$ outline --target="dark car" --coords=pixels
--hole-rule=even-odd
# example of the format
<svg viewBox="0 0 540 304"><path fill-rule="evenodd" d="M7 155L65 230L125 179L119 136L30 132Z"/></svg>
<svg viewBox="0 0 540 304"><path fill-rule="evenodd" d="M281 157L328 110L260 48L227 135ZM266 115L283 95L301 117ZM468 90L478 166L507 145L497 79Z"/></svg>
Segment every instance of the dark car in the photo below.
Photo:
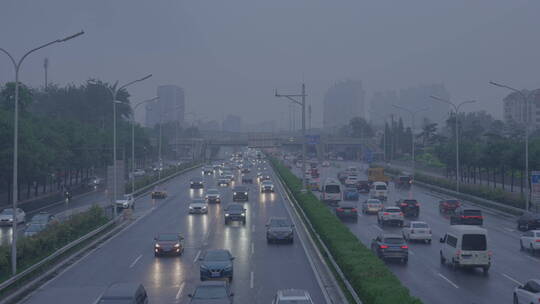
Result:
<svg viewBox="0 0 540 304"><path fill-rule="evenodd" d="M176 233L159 233L154 239L154 253L155 257L168 254L173 255L180 255L183 253L184 249L183 241L184 239L180 234Z"/></svg>
<svg viewBox="0 0 540 304"><path fill-rule="evenodd" d="M213 168L210 166L206 166L204 167L203 167L202 171L203 175L212 175L214 171L213 172Z"/></svg>
<svg viewBox="0 0 540 304"><path fill-rule="evenodd" d="M206 191L206 195L205 198L208 203L221 203L221 197L220 192L216 189L209 189Z"/></svg>
<svg viewBox="0 0 540 304"><path fill-rule="evenodd" d="M403 236L395 234L381 234L371 241L371 248L374 253L380 258L384 260L387 259L399 259L402 263L406 264L408 261L408 247L403 237Z"/></svg>
<svg viewBox="0 0 540 304"><path fill-rule="evenodd" d="M518 230L523 231L533 230L540 229L540 214L536 214L527 212L518 218L517 222L517 226Z"/></svg>
<svg viewBox="0 0 540 304"><path fill-rule="evenodd" d="M241 173L246 174L250 173L251 172L250 168L246 167L245 167L241 169Z"/></svg>
<svg viewBox="0 0 540 304"><path fill-rule="evenodd" d="M222 187L226 187L230 186L231 182L228 178L219 178L217 182L218 186Z"/></svg>
<svg viewBox="0 0 540 304"><path fill-rule="evenodd" d="M269 219L268 223L266 225L266 238L268 243L280 241L284 241L286 242L293 243L294 239L294 226L289 220L285 218L274 217Z"/></svg>
<svg viewBox="0 0 540 304"><path fill-rule="evenodd" d="M483 225L483 216L481 210L477 209L467 208L460 206L455 211L450 217L450 225Z"/></svg>
<svg viewBox="0 0 540 304"><path fill-rule="evenodd" d="M357 188L355 187L346 187L343 193L343 199L347 201L358 201L359 199L359 193Z"/></svg>
<svg viewBox="0 0 540 304"><path fill-rule="evenodd" d="M204 183L202 178L198 177L195 177L191 179L190 184L190 188L193 189L200 189L204 188Z"/></svg>
<svg viewBox="0 0 540 304"><path fill-rule="evenodd" d="M420 206L419 202L415 199L401 199L397 201L395 205L401 209L404 215L405 216L414 217L418 217L420 212Z"/></svg>
<svg viewBox="0 0 540 304"><path fill-rule="evenodd" d="M249 173L244 173L242 176L241 180L242 184L252 184L253 182L253 175Z"/></svg>
<svg viewBox="0 0 540 304"><path fill-rule="evenodd" d="M204 304L208 303L221 304L232 304L233 302L232 297L235 295L231 291L229 286L227 282L221 281L208 281L200 284L195 290L193 294L187 294L191 298L190 303L199 303Z"/></svg>
<svg viewBox="0 0 540 304"><path fill-rule="evenodd" d="M226 225L233 221L238 221L242 222L242 224L246 225L246 210L241 204L233 203L227 206L224 210L225 214L225 225Z"/></svg>
<svg viewBox="0 0 540 304"><path fill-rule="evenodd" d="M165 199L167 196L167 191L166 191L162 189L154 189L156 190L152 191L151 196L152 199Z"/></svg>
<svg viewBox="0 0 540 304"><path fill-rule="evenodd" d="M127 303L132 304L148 304L148 298L147 293L142 284L128 283L116 283L108 287L108 288L100 297L95 304L125 304Z"/></svg>
<svg viewBox="0 0 540 304"><path fill-rule="evenodd" d="M249 200L249 191L247 187L243 186L237 186L233 188L233 201L242 201L244 202Z"/></svg>
<svg viewBox="0 0 540 304"><path fill-rule="evenodd" d="M410 189L413 181L411 176L398 176L395 180L395 185L397 189Z"/></svg>
<svg viewBox="0 0 540 304"><path fill-rule="evenodd" d="M57 222L56 216L52 214L47 212L39 212L38 214L34 215L29 223L30 224L47 225L52 223Z"/></svg>
<svg viewBox="0 0 540 304"><path fill-rule="evenodd" d="M362 181L358 181L357 186L357 190L358 188L359 193L369 193L370 191L370 185L369 181L365 180L360 180Z"/></svg>
<svg viewBox="0 0 540 304"><path fill-rule="evenodd" d="M264 181L263 181L260 186L260 192L263 193L272 193L275 191L274 188L274 184L272 181L268 180Z"/></svg>
<svg viewBox="0 0 540 304"><path fill-rule="evenodd" d="M357 221L358 219L358 212L356 204L357 203L345 201L341 201L336 208L335 211L336 216L341 219L352 219L353 221Z"/></svg>
<svg viewBox="0 0 540 304"><path fill-rule="evenodd" d="M445 199L447 200L443 200L439 201L439 212L442 213L454 213L457 208L461 206L461 204L459 200L453 199Z"/></svg>
<svg viewBox="0 0 540 304"><path fill-rule="evenodd" d="M200 264L200 278L202 282L209 279L217 279L228 278L231 282L233 278L233 262L234 258L228 250L222 249L208 250L203 256L199 258Z"/></svg>

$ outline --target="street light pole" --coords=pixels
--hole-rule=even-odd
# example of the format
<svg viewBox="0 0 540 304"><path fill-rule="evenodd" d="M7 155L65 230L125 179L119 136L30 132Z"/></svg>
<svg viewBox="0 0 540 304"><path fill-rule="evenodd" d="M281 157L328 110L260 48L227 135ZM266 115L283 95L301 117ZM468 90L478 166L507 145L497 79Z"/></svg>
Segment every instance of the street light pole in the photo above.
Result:
<svg viewBox="0 0 540 304"><path fill-rule="evenodd" d="M403 110L407 112L411 115L412 122L411 123L411 136L412 156L413 178L415 174L415 140L414 136L415 124L415 118L416 114L423 111L426 111L430 108L425 108L414 111L397 105L392 105L396 108Z"/></svg>
<svg viewBox="0 0 540 304"><path fill-rule="evenodd" d="M131 167L131 179L132 189L131 193L133 194L135 191L135 138L135 112L137 108L141 105L145 103L152 102L158 99L158 97L154 97L154 98L142 101L136 104L133 108L132 112L131 127L131 131L132 155L131 160L132 164Z"/></svg>
<svg viewBox="0 0 540 304"><path fill-rule="evenodd" d="M375 113L372 111L370 111L370 114L373 115L377 116L383 119L384 123L383 141L384 146L383 151L383 158L385 162L387 158L386 153L387 142L386 125L387 116L384 117Z"/></svg>
<svg viewBox="0 0 540 304"><path fill-rule="evenodd" d="M134 84L145 80L153 76L150 74L144 77L127 83L117 88L118 82L117 80L112 88L108 86L104 85L104 87L108 89L112 97L113 109L113 180L113 193L112 197L113 213L113 218L117 218L117 209L114 203L117 198L117 144L116 111L116 104L121 102L116 100L118 92L127 87Z"/></svg>
<svg viewBox="0 0 540 304"><path fill-rule="evenodd" d="M27 56L36 51L56 43L65 42L84 34L84 30L73 35L60 39L55 40L44 44L28 51L18 61L6 50L0 47L0 51L8 56L14 67L15 73L15 89L14 112L14 136L12 184L13 184L12 202L14 214L13 216L12 235L12 250L11 255L12 273L14 276L17 272L17 261L16 257L17 253L17 222L15 218L18 200L18 131L19 101L19 74L22 63Z"/></svg>
<svg viewBox="0 0 540 304"><path fill-rule="evenodd" d="M275 97L284 97L290 100L292 103L300 105L302 110L302 165L303 187L303 191L307 190L306 169L306 128L306 120L305 122L306 114L306 102L305 97L307 96L305 90L305 85L303 82L302 85L301 94L278 94L277 89L275 92ZM301 101L294 99L301 96Z"/></svg>
<svg viewBox="0 0 540 304"><path fill-rule="evenodd" d="M455 122L456 150L456 192L460 193L459 192L460 181L459 160L459 117L458 119L459 110L463 105L472 103L476 102L476 100L472 100L464 101L458 104L457 105L449 100L439 97L432 95L430 97L435 100L443 102L448 104L453 107L455 115Z"/></svg>
<svg viewBox="0 0 540 304"><path fill-rule="evenodd" d="M529 182L530 184L529 175L529 126L530 122L529 118L530 114L529 103L529 97L533 94L533 90L526 96L522 91L512 87L502 84L491 81L489 83L495 86L508 89L519 94L523 100L525 105L526 110L525 121L524 119L525 127L525 161L526 183L526 190L525 207L527 211L530 209L530 191Z"/></svg>

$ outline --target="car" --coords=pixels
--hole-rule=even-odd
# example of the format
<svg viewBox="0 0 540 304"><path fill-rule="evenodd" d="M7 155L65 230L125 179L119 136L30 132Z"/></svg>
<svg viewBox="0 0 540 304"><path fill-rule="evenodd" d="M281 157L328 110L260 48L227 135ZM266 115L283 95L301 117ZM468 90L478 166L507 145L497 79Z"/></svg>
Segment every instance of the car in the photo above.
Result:
<svg viewBox="0 0 540 304"><path fill-rule="evenodd" d="M413 181L412 177L410 176L404 175L402 176L398 176L394 181L395 187L398 189L403 189L407 190L411 188Z"/></svg>
<svg viewBox="0 0 540 304"><path fill-rule="evenodd" d="M241 204L235 203L231 203L224 209L225 225L226 225L233 221L240 221L244 226L246 223L246 210Z"/></svg>
<svg viewBox="0 0 540 304"><path fill-rule="evenodd" d="M263 183L262 182L271 180L270 176L268 175L262 174L259 179L259 182Z"/></svg>
<svg viewBox="0 0 540 304"><path fill-rule="evenodd" d="M404 222L404 218L403 213L399 207L385 207L380 211L378 212L378 216L377 220L379 224L383 226L387 224L395 224L401 227L402 227Z"/></svg>
<svg viewBox="0 0 540 304"><path fill-rule="evenodd" d="M330 162L328 161L323 161L321 164L322 167L329 167L330 166Z"/></svg>
<svg viewBox="0 0 540 304"><path fill-rule="evenodd" d="M12 208L5 208L0 214L0 225L13 225L13 224L14 219L18 225L25 222L26 213L22 210L23 209L17 208L15 213Z"/></svg>
<svg viewBox="0 0 540 304"><path fill-rule="evenodd" d="M143 285L138 283L114 283L108 287L106 291L99 297L95 304L122 304L126 303L135 304L148 304L148 298L147 293Z"/></svg>
<svg viewBox="0 0 540 304"><path fill-rule="evenodd" d="M214 171L212 167L210 166L204 166L202 169L202 174L205 175L212 175Z"/></svg>
<svg viewBox="0 0 540 304"><path fill-rule="evenodd" d="M133 195L131 194L125 194L122 199L118 199L115 201L115 205L117 209L127 209L129 208L134 209L135 205L135 200Z"/></svg>
<svg viewBox="0 0 540 304"><path fill-rule="evenodd" d="M251 172L250 168L246 167L244 167L240 170L242 174L247 174Z"/></svg>
<svg viewBox="0 0 540 304"><path fill-rule="evenodd" d="M193 294L187 294L190 299L190 303L197 304L197 303L204 304L210 303L223 304L232 304L234 295L231 291L228 283L224 281L206 281L208 282L203 282L197 286Z"/></svg>
<svg viewBox="0 0 540 304"><path fill-rule="evenodd" d="M398 199L400 200L396 201L395 205L400 208L404 215L404 216L413 217L418 217L420 212L420 206L419 202L415 199Z"/></svg>
<svg viewBox="0 0 540 304"><path fill-rule="evenodd" d="M29 237L33 236L46 229L47 227L47 225L46 224L38 223L31 223L25 228L24 235L25 237Z"/></svg>
<svg viewBox="0 0 540 304"><path fill-rule="evenodd" d="M367 199L362 205L362 213L367 214L377 214L382 210L384 206L382 202L380 200L376 199Z"/></svg>
<svg viewBox="0 0 540 304"><path fill-rule="evenodd" d="M370 189L370 185L369 181L365 180L359 180L357 184L356 183L357 190L358 188L359 193L369 193L371 188Z"/></svg>
<svg viewBox="0 0 540 304"><path fill-rule="evenodd" d="M218 186L223 187L229 187L231 183L231 181L227 178L222 178L224 177L220 178L219 178L217 182Z"/></svg>
<svg viewBox="0 0 540 304"><path fill-rule="evenodd" d="M347 186L354 186L358 183L359 179L358 175L354 174L349 174L345 179L344 184Z"/></svg>
<svg viewBox="0 0 540 304"><path fill-rule="evenodd" d="M249 189L245 186L237 186L233 188L233 202L240 201L247 202L249 199Z"/></svg>
<svg viewBox="0 0 540 304"><path fill-rule="evenodd" d="M233 281L234 266L233 262L234 258L228 250L224 249L215 249L206 251L199 259L200 263L200 280L203 281L210 279L229 279L229 281Z"/></svg>
<svg viewBox="0 0 540 304"><path fill-rule="evenodd" d="M376 198L385 201L388 199L388 185L384 182L380 182L376 181L378 182L373 182L373 184L370 190L370 198Z"/></svg>
<svg viewBox="0 0 540 304"><path fill-rule="evenodd" d="M407 223L403 226L402 233L405 240L410 241L423 241L431 245L432 237L432 230L426 222L420 221L412 221Z"/></svg>
<svg viewBox="0 0 540 304"><path fill-rule="evenodd" d="M521 231L526 231L531 230L540 229L540 214L530 213L532 212L526 212L518 218L517 223L517 229Z"/></svg>
<svg viewBox="0 0 540 304"><path fill-rule="evenodd" d="M167 254L174 255L181 255L184 251L184 237L177 233L161 233L154 237L154 254L156 257Z"/></svg>
<svg viewBox="0 0 540 304"><path fill-rule="evenodd" d="M513 304L525 304L540 303L540 279L531 279L521 286L521 284L514 288L513 297Z"/></svg>
<svg viewBox="0 0 540 304"><path fill-rule="evenodd" d="M167 191L163 189L154 189L151 194L151 198L154 199L165 199L168 195Z"/></svg>
<svg viewBox="0 0 540 304"><path fill-rule="evenodd" d="M36 224L47 225L53 223L58 222L57 218L52 214L51 213L42 211L32 217L29 223L30 224Z"/></svg>
<svg viewBox="0 0 540 304"><path fill-rule="evenodd" d="M347 186L343 192L343 199L347 201L358 201L359 199L359 193L356 187L351 187L349 186L348 188Z"/></svg>
<svg viewBox="0 0 540 304"><path fill-rule="evenodd" d="M407 264L408 260L408 247L402 235L396 234L381 234L372 240L371 245L372 250L377 256L383 260L390 259L396 259L400 260L403 264Z"/></svg>
<svg viewBox="0 0 540 304"><path fill-rule="evenodd" d="M341 201L335 209L335 213L338 218L343 219L351 219L356 222L358 219L358 213L356 203L352 202L345 201Z"/></svg>
<svg viewBox="0 0 540 304"><path fill-rule="evenodd" d="M288 219L279 217L273 217L268 220L266 227L266 238L268 243L276 242L279 241L283 241L291 243L295 242L294 241L294 226Z"/></svg>
<svg viewBox="0 0 540 304"><path fill-rule="evenodd" d="M190 183L190 188L193 189L200 189L204 188L204 182L202 178L198 177L192 177Z"/></svg>
<svg viewBox="0 0 540 304"><path fill-rule="evenodd" d="M312 304L314 303L308 291L304 290L296 289L285 289L283 290L278 290L272 301L272 304Z"/></svg>
<svg viewBox="0 0 540 304"><path fill-rule="evenodd" d="M529 250L533 253L537 252L540 248L540 230L532 230L525 232L520 238L520 249L523 250Z"/></svg>
<svg viewBox="0 0 540 304"><path fill-rule="evenodd" d="M136 177L140 177L145 175L146 173L144 169L136 169L133 174Z"/></svg>
<svg viewBox="0 0 540 304"><path fill-rule="evenodd" d="M189 214L207 214L208 212L208 206L205 200L201 199L194 199L189 205Z"/></svg>
<svg viewBox="0 0 540 304"><path fill-rule="evenodd" d="M260 184L260 192L263 193L271 193L275 192L274 185L274 184L272 181L268 180L264 181Z"/></svg>
<svg viewBox="0 0 540 304"><path fill-rule="evenodd" d="M249 173L245 173L244 175L243 173L241 180L242 184L253 184L253 176L250 174Z"/></svg>
<svg viewBox="0 0 540 304"><path fill-rule="evenodd" d="M455 199L447 199L439 201L439 212L442 213L454 213L457 208L461 206L461 204L459 200Z"/></svg>
<svg viewBox="0 0 540 304"><path fill-rule="evenodd" d="M102 184L102 179L96 176L93 176L86 179L86 185L87 187L96 189L98 186Z"/></svg>
<svg viewBox="0 0 540 304"><path fill-rule="evenodd" d="M472 208L466 208L462 206L456 208L455 212L450 217L450 225L474 225L483 226L483 216L481 210Z"/></svg>
<svg viewBox="0 0 540 304"><path fill-rule="evenodd" d="M446 233L440 240L441 245L440 254L440 261L441 265L449 264L453 269L462 268L482 268L484 274L487 274L491 266L491 258L492 254L488 247L487 230L478 226L470 225L451 225Z"/></svg>
<svg viewBox="0 0 540 304"><path fill-rule="evenodd" d="M215 188L211 188L210 190L209 188L206 192L205 198L208 203L221 203L221 196L220 192L216 189Z"/></svg>

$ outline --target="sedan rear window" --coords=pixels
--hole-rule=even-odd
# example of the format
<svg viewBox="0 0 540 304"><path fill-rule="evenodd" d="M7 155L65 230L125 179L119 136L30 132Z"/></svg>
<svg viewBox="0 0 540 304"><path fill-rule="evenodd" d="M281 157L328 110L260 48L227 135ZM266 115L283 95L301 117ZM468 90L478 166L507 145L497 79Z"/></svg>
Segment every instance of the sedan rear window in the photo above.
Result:
<svg viewBox="0 0 540 304"><path fill-rule="evenodd" d="M463 234L462 245L462 250L473 251L483 251L487 249L487 243L486 236L483 234L465 234L464 236Z"/></svg>
<svg viewBox="0 0 540 304"><path fill-rule="evenodd" d="M480 210L468 209L467 209L463 211L463 214L469 216L480 216L482 215Z"/></svg>
<svg viewBox="0 0 540 304"><path fill-rule="evenodd" d="M387 187L384 185L378 185L374 188L377 190L387 190Z"/></svg>
<svg viewBox="0 0 540 304"><path fill-rule="evenodd" d="M226 298L228 297L227 292L225 288L221 286L204 286L196 289L195 294L194 292L193 298L198 299L221 299Z"/></svg>
<svg viewBox="0 0 540 304"><path fill-rule="evenodd" d="M328 193L340 193L340 186L338 185L328 185L326 186L325 187L325 192Z"/></svg>
<svg viewBox="0 0 540 304"><path fill-rule="evenodd" d="M384 243L391 244L400 244L404 242L405 241L401 238L385 238L384 241Z"/></svg>
<svg viewBox="0 0 540 304"><path fill-rule="evenodd" d="M413 228L429 228L427 224L425 223L413 223Z"/></svg>

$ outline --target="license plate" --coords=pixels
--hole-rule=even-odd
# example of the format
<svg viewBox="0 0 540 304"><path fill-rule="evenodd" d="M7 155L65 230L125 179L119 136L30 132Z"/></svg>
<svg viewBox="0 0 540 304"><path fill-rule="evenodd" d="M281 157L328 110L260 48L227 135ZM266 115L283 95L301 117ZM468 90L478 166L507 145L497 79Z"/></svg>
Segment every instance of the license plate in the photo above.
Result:
<svg viewBox="0 0 540 304"><path fill-rule="evenodd" d="M343 212L348 213L352 212L350 211L352 210L346 210Z"/></svg>
<svg viewBox="0 0 540 304"><path fill-rule="evenodd" d="M220 277L220 273L218 272L212 272L211 275L213 277Z"/></svg>

